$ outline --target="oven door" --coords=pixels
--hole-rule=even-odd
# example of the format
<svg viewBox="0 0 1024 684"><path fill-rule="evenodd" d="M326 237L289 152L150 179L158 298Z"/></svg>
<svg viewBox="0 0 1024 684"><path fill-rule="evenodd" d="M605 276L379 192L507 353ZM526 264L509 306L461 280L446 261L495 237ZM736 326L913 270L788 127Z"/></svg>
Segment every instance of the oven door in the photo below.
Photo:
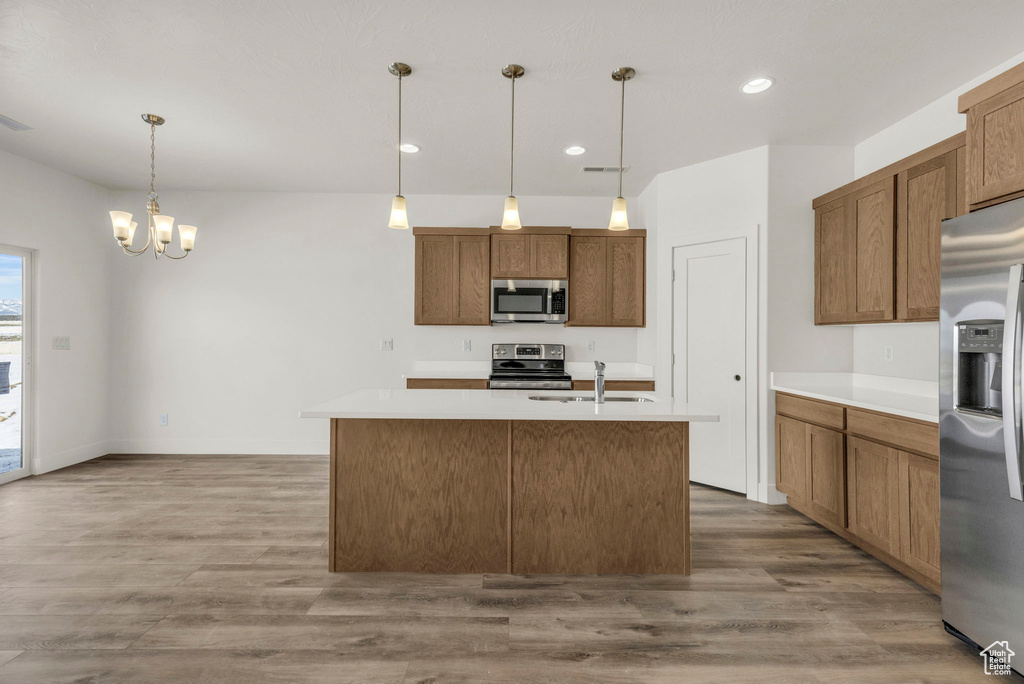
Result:
<svg viewBox="0 0 1024 684"><path fill-rule="evenodd" d="M495 323L529 322L552 323L564 323L567 319L565 312L565 281L535 280L493 280L492 285L491 308L491 320Z"/></svg>

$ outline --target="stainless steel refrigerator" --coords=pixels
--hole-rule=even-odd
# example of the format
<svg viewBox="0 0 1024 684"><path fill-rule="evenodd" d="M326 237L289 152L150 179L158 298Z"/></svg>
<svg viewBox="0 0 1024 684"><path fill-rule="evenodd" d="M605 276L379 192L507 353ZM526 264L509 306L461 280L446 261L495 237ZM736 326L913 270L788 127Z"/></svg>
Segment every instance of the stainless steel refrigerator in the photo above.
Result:
<svg viewBox="0 0 1024 684"><path fill-rule="evenodd" d="M1022 381L1024 298L1024 198L942 222L940 345L940 440L942 611L947 631L983 649L998 641L1007 641L1010 649L1020 654L1013 667L1024 671L1024 496L1022 492Z"/></svg>

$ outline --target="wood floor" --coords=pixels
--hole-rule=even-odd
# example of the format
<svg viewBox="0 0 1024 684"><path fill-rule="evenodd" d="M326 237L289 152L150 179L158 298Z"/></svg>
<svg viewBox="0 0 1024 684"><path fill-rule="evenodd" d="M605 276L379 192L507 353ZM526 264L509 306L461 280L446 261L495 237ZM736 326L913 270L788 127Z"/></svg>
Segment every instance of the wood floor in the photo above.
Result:
<svg viewBox="0 0 1024 684"><path fill-rule="evenodd" d="M700 486L692 487L693 574L689 576L567 576L329 574L326 569L328 459L317 457L223 456L111 456L0 487L0 682L43 684L58 682L146 684L158 682L260 683L325 682L395 683L494 682L524 684L562 682L952 682L985 681L979 656L942 631L938 598L786 507L768 507Z"/></svg>

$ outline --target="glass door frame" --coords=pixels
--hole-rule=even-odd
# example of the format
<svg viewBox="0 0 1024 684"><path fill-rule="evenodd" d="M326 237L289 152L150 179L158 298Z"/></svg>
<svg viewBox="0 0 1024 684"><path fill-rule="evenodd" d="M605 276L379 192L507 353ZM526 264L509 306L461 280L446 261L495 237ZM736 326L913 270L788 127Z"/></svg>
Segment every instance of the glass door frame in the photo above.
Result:
<svg viewBox="0 0 1024 684"><path fill-rule="evenodd" d="M0 485L33 474L34 452L34 407L35 388L33 368L34 354L36 343L35 327L34 292L36 283L34 275L35 251L4 244L0 244L0 254L22 257L22 351L21 388L22 394L21 409L22 413L21 438L21 468L0 474Z"/></svg>

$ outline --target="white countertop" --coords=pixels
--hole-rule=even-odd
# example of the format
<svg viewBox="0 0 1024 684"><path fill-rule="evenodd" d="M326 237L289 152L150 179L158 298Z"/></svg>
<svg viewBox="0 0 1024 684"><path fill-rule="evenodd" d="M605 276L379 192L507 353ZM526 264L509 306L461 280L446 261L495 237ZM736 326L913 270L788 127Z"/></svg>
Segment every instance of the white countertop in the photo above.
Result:
<svg viewBox="0 0 1024 684"><path fill-rule="evenodd" d="M436 390L368 389L354 392L300 411L300 418L363 418L513 420L567 420L717 422L718 416L688 404L645 393L617 392L614 396L645 396L655 401L642 403L614 402L597 405L591 402L534 401L527 398L538 391L520 390ZM556 392L545 390L542 395L593 396L592 392Z"/></svg>
<svg viewBox="0 0 1024 684"><path fill-rule="evenodd" d="M854 373L771 373L771 389L782 392L925 421L938 423L938 382L906 379Z"/></svg>

